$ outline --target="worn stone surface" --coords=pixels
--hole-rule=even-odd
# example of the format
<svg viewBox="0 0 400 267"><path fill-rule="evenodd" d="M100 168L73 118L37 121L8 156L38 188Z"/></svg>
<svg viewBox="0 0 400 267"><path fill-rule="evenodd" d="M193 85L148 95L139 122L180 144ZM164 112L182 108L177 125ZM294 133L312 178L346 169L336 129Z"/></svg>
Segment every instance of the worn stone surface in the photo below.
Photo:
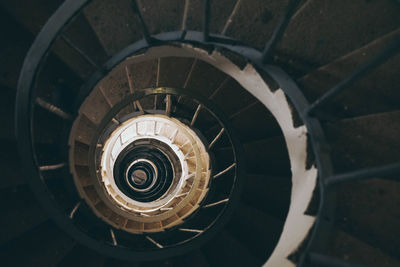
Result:
<svg viewBox="0 0 400 267"><path fill-rule="evenodd" d="M339 96L335 97L327 107L322 109L325 112L329 112L339 118L346 118L396 110L400 109L400 92L397 85L400 84L400 77L397 73L400 66L400 56L398 55L389 60L345 90ZM391 42L396 35L400 34L400 30L395 30L387 35L370 43L365 46L313 71L300 79L299 83L302 90L310 101L314 101L334 86L347 77L361 65L370 58L374 56Z"/></svg>
<svg viewBox="0 0 400 267"><path fill-rule="evenodd" d="M0 57L3 63L0 67L0 84L9 88L17 88L17 83L18 77L26 54L33 40L33 36L14 21L13 21L12 17L3 10L0 10L0 31L8 38L3 38L2 42L0 42Z"/></svg>
<svg viewBox="0 0 400 267"><path fill-rule="evenodd" d="M367 181L356 182L340 185L338 188L338 201L336 210L337 212L336 221L341 229L350 235L352 235L356 238L372 247L380 249L395 258L399 259L400 251L400 230L397 228L400 223L400 212L398 208L400 204L400 199L399 195L400 189L400 185L399 181L392 180L372 179Z"/></svg>
<svg viewBox="0 0 400 267"><path fill-rule="evenodd" d="M312 66L309 70L326 64L396 29L400 26L400 18L398 15L400 11L400 7L395 1L389 0L374 0L370 1L360 0L350 1L342 0L338 1L322 0L310 0L293 19L289 25L282 41L278 47L278 51L293 57L302 59L303 61L310 62Z"/></svg>
<svg viewBox="0 0 400 267"><path fill-rule="evenodd" d="M245 179L242 196L243 201L249 205L260 210L269 215L283 221L286 217L289 209L291 192L292 184L290 176L285 177L262 175L246 174Z"/></svg>
<svg viewBox="0 0 400 267"><path fill-rule="evenodd" d="M243 0L236 14L233 19L232 23L227 32L227 35L235 38L246 44L261 50L263 49L271 34L274 28L281 16L283 11L286 6L287 1L276 1L254 0L249 0L243 1Z"/></svg>
<svg viewBox="0 0 400 267"><path fill-rule="evenodd" d="M159 82L158 86L163 86L177 88L183 88L188 77L191 68L193 63L193 59L191 58L168 57L164 57L160 59L160 67Z"/></svg>
<svg viewBox="0 0 400 267"><path fill-rule="evenodd" d="M52 222L48 222L33 229L21 237L14 240L7 245L1 252L1 256L3 260L3 264L6 266L19 265L19 266L30 265L43 266L50 263L58 263L72 248L75 244L75 242L72 238L62 231ZM21 251L25 251L26 252L24 257L19 256Z"/></svg>
<svg viewBox="0 0 400 267"><path fill-rule="evenodd" d="M131 1L127 0L116 1L102 0L95 0L85 8L84 13L88 21L97 35L104 48L109 55L113 55L120 50L130 44L143 38L142 30L141 30L139 22L136 15L133 10Z"/></svg>
<svg viewBox="0 0 400 267"><path fill-rule="evenodd" d="M196 64L193 70L193 72L189 81L186 88L202 96L207 97L211 96L214 91L223 83L226 78L226 75L217 69L201 60L197 60Z"/></svg>
<svg viewBox="0 0 400 267"><path fill-rule="evenodd" d="M284 138L281 135L276 137L270 138L263 140L258 140L243 144L244 151L244 155L246 171L250 173L271 175L284 176L290 176L291 174L289 159ZM224 150L219 151L222 158Z"/></svg>
<svg viewBox="0 0 400 267"><path fill-rule="evenodd" d="M333 163L336 172L340 173L342 172L397 162L400 157L400 144L399 140L400 122L400 111L382 113L345 120L334 123L328 124L324 127L327 133L328 140L331 146Z"/></svg>
<svg viewBox="0 0 400 267"><path fill-rule="evenodd" d="M16 1L12 1L4 0L1 4L19 23L34 35L37 35L50 17L57 9L61 5L63 1L47 1L47 0L31 1L22 0ZM96 61L105 61L105 56L104 51L97 39L92 29L86 20L83 15L78 15L71 25L66 30L65 35L75 44L92 58ZM93 67L86 62L79 54L62 40L58 39L55 43L52 49L52 51L66 63L70 68L74 70L82 77L86 77L92 73Z"/></svg>
<svg viewBox="0 0 400 267"><path fill-rule="evenodd" d="M185 1L183 0L140 0L141 6L142 14L151 34L155 34L163 32L176 31L181 30L183 12Z"/></svg>
<svg viewBox="0 0 400 267"><path fill-rule="evenodd" d="M215 96L213 100L220 108L224 113L228 117L234 114L241 109L245 108L247 106L257 100L253 96L242 87L234 79L230 79L219 91Z"/></svg>
<svg viewBox="0 0 400 267"><path fill-rule="evenodd" d="M238 205L238 207L227 227L234 237L235 237L255 254L260 259L264 262L266 262L276 245L278 241L283 228L284 220L280 220L253 207L245 204L243 202Z"/></svg>
<svg viewBox="0 0 400 267"><path fill-rule="evenodd" d="M15 188L5 188L1 189L1 207L3 211L3 216L8 220L1 220L1 228L0 243L2 244L15 238L22 234L26 231L31 229L44 222L48 217L43 210L37 201L34 200L34 196L26 184Z"/></svg>
<svg viewBox="0 0 400 267"><path fill-rule="evenodd" d="M276 136L281 134L281 131L275 119L269 111L265 107L265 106L258 102L248 108L232 118L230 120L235 130L239 137L242 142ZM249 118L257 118L255 119L247 119Z"/></svg>

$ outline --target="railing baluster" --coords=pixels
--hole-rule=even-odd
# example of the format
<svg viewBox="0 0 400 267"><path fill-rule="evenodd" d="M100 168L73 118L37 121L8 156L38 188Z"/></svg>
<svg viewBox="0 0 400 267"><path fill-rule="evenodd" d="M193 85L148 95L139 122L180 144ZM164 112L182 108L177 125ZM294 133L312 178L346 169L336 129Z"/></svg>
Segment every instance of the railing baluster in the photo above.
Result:
<svg viewBox="0 0 400 267"><path fill-rule="evenodd" d="M171 96L169 93L166 97L166 116L170 117L171 116L171 112L172 102Z"/></svg>
<svg viewBox="0 0 400 267"><path fill-rule="evenodd" d="M145 22L139 5L138 0L132 0L132 4L134 11L137 15L140 22L144 38L148 44L152 44L154 41L149 32L146 22Z"/></svg>
<svg viewBox="0 0 400 267"><path fill-rule="evenodd" d="M203 208L207 208L212 207L225 203L229 201L229 198L227 198L216 202L204 205Z"/></svg>
<svg viewBox="0 0 400 267"><path fill-rule="evenodd" d="M76 212L80 206L81 205L81 201L79 201L74 207L71 211L69 215L69 218L72 219L73 219L74 216Z"/></svg>
<svg viewBox="0 0 400 267"><path fill-rule="evenodd" d="M225 130L223 127L220 131L212 141L209 145L208 147L209 151L215 144L219 139L221 137Z"/></svg>
<svg viewBox="0 0 400 267"><path fill-rule="evenodd" d="M159 248L161 248L162 250L163 246L152 238L148 236L146 236L144 237Z"/></svg>
<svg viewBox="0 0 400 267"><path fill-rule="evenodd" d="M221 30L221 35L225 35L230 26L233 21L233 19L237 12L241 3L241 0L237 0L233 9L224 26L222 32Z"/></svg>
<svg viewBox="0 0 400 267"><path fill-rule="evenodd" d="M329 101L340 93L345 89L349 87L359 80L365 76L370 72L385 62L397 53L400 49L400 33L387 47L382 50L377 54L368 60L350 75L345 79L332 88L326 93L314 102L306 111L308 115L312 115L315 113L316 109L324 105Z"/></svg>
<svg viewBox="0 0 400 267"><path fill-rule="evenodd" d="M231 164L229 167L228 167L225 169L214 175L213 178L217 178L221 176L227 172L232 169L236 166L236 163Z"/></svg>
<svg viewBox="0 0 400 267"><path fill-rule="evenodd" d="M296 8L299 4L301 0L290 0L283 15L274 30L271 37L264 47L264 49L262 57L262 62L265 63L269 60L271 56L274 51L277 44L282 38L285 31L291 19L295 12Z"/></svg>
<svg viewBox="0 0 400 267"><path fill-rule="evenodd" d="M182 34L182 40L185 37L187 29L187 22L188 14L189 10L190 0L185 0L184 10L183 13L182 20L181 29L183 33Z"/></svg>
<svg viewBox="0 0 400 267"><path fill-rule="evenodd" d="M115 234L113 230L114 229L110 229L110 232L112 240L114 246L117 246L118 245Z"/></svg>
<svg viewBox="0 0 400 267"><path fill-rule="evenodd" d="M386 177L391 175L400 174L400 163L394 163L396 164L391 164L379 167L369 168L359 170L347 173L342 174L334 175L330 177L326 178L324 182L326 186L331 186L338 183L352 181L369 179L374 178L381 178Z"/></svg>
<svg viewBox="0 0 400 267"><path fill-rule="evenodd" d="M193 127L195 123L200 111L202 107L202 106L203 105L199 104L193 116L191 121L190 126Z"/></svg>
<svg viewBox="0 0 400 267"><path fill-rule="evenodd" d="M125 68L126 74L128 81L128 83L130 90L131 93L135 93L135 89L134 87L132 78L128 67L126 66ZM136 110L136 106L138 108L140 112L144 114L144 111L141 105L139 100L135 100L137 101L134 101L133 106L134 110Z"/></svg>
<svg viewBox="0 0 400 267"><path fill-rule="evenodd" d="M66 120L71 120L73 116L70 114L64 111L58 107L52 104L51 104L40 98L36 98L36 103L43 108L56 115Z"/></svg>
<svg viewBox="0 0 400 267"><path fill-rule="evenodd" d="M41 171L47 171L60 169L65 166L67 165L64 163L58 163L60 164L56 164L50 165L40 166L39 169Z"/></svg>
<svg viewBox="0 0 400 267"><path fill-rule="evenodd" d="M205 231L203 230L194 229L184 228L179 228L180 231L187 232L199 233L203 233Z"/></svg>

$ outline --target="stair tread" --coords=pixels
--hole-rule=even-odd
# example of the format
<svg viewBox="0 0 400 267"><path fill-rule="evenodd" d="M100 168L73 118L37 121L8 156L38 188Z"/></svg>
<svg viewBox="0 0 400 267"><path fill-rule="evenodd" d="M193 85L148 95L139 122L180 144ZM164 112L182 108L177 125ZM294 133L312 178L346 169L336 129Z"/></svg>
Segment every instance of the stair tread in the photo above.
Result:
<svg viewBox="0 0 400 267"><path fill-rule="evenodd" d="M142 14L144 19L151 34L156 34L164 32L177 31L181 30L182 21L184 5L185 1L181 0L160 1L156 0L147 0L145 1L140 1ZM157 20L154 19L156 16Z"/></svg>
<svg viewBox="0 0 400 267"><path fill-rule="evenodd" d="M400 261L387 255L377 248L373 246L369 245L346 233L342 231L336 229L333 234L333 239L330 245L330 255L337 257L347 261L356 262L364 264L368 264L368 266L396 267L400 266Z"/></svg>
<svg viewBox="0 0 400 267"><path fill-rule="evenodd" d="M34 35L37 35L49 18L63 2L59 0L55 1L49 1L45 0L32 2L34 1L23 0L18 2L12 1L3 1L3 7L14 16L21 25L22 25ZM77 18L67 30L66 34L74 39L71 40L78 45L79 41L79 47L89 55L96 58L104 58L99 55L104 55L104 52L98 42L92 30L83 16L79 15L75 18ZM81 77L87 77L93 69L86 61L63 40L58 40L54 43L53 50L70 68L75 70ZM24 5L24 9L20 7Z"/></svg>
<svg viewBox="0 0 400 267"><path fill-rule="evenodd" d="M178 57L161 57L160 61L159 86L162 87L183 88L187 79L194 61L192 58Z"/></svg>
<svg viewBox="0 0 400 267"><path fill-rule="evenodd" d="M105 262L105 257L89 249L84 246L78 244L74 246L74 247L62 260L57 266L61 267L78 266L103 266Z"/></svg>
<svg viewBox="0 0 400 267"><path fill-rule="evenodd" d="M389 164L397 161L400 156L400 150L398 134L400 127L400 111L387 112L347 119L324 125L331 148L332 154L332 158L335 169L338 173L385 164Z"/></svg>
<svg viewBox="0 0 400 267"><path fill-rule="evenodd" d="M72 249L75 243L72 239L54 225L54 223L49 222L36 227L19 238L15 239L3 246L1 250L2 262L6 264L5 266L54 266ZM21 251L25 252L21 258Z"/></svg>
<svg viewBox="0 0 400 267"><path fill-rule="evenodd" d="M283 227L283 222L284 222L242 202L237 206L230 222L227 226L231 233L262 260L266 262L279 240Z"/></svg>
<svg viewBox="0 0 400 267"><path fill-rule="evenodd" d="M1 207L3 214L3 218L8 218L1 221L1 227L0 244L4 243L23 234L27 231L41 224L47 220L48 216L43 209L35 199L34 195L26 185L13 188L1 189Z"/></svg>
<svg viewBox="0 0 400 267"><path fill-rule="evenodd" d="M256 98L247 91L235 80L229 78L229 81L224 84L223 88L217 93L213 99L213 101L225 114L228 117L234 114L239 110L244 108L250 104L256 101ZM229 101L226 100L229 99Z"/></svg>
<svg viewBox="0 0 400 267"><path fill-rule="evenodd" d="M258 259L246 248L226 230L221 231L223 232L218 233L216 237L202 248L212 267L213 266L260 266L262 263L262 261Z"/></svg>
<svg viewBox="0 0 400 267"><path fill-rule="evenodd" d="M187 89L204 97L210 97L214 92L216 90L224 83L227 77L223 72L212 66L207 63L200 60L197 60L194 67L186 87Z"/></svg>
<svg viewBox="0 0 400 267"><path fill-rule="evenodd" d="M278 124L273 116L263 104L257 101L255 105L253 105L239 114L235 115L235 117L231 117L230 120L233 127L234 127L239 139L243 142L250 142L251 140L255 140L267 137L272 137L281 134L281 130ZM255 120L247 118L258 118Z"/></svg>
<svg viewBox="0 0 400 267"><path fill-rule="evenodd" d="M81 107L80 112L84 114L90 121L97 125L99 124L111 108L108 103L106 98L104 96L99 88L94 89L85 101L85 104ZM96 107L95 109L92 107Z"/></svg>
<svg viewBox="0 0 400 267"><path fill-rule="evenodd" d="M400 23L400 18L398 14L400 10L400 6L394 1L387 0L381 1L368 1L360 0L350 1L310 0L307 4L293 19L289 25L282 41L278 46L278 51L284 54L289 55L291 59L301 59L301 61L309 62L309 68L302 71L307 73L312 69L317 68L330 62L372 41L399 27ZM373 27L370 25L373 20Z"/></svg>
<svg viewBox="0 0 400 267"><path fill-rule="evenodd" d="M11 140L15 138L14 125L15 96L16 92L15 89L8 88L0 85L0 120L2 124L2 129L0 133L0 140L5 139Z"/></svg>
<svg viewBox="0 0 400 267"><path fill-rule="evenodd" d="M206 258L206 257L203 252L199 249L197 249L179 257L178 256L177 262L177 266L181 266L183 267L187 266L200 267L211 267Z"/></svg>
<svg viewBox="0 0 400 267"><path fill-rule="evenodd" d="M221 34L227 22L233 11L238 0L222 0L220 1L210 1L210 14L209 29L210 33ZM202 31L203 21L203 11L204 5L202 0L191 0L189 6L187 17L187 30ZM235 16L232 16L233 19Z"/></svg>
<svg viewBox="0 0 400 267"><path fill-rule="evenodd" d="M135 91L138 90L149 88L156 87L156 80L158 63L157 59L151 59L153 60L148 60L141 62L135 63L128 66L129 70L131 74L133 85L135 89Z"/></svg>
<svg viewBox="0 0 400 267"><path fill-rule="evenodd" d="M104 263L102 266L105 267L141 267L145 266L141 263L137 262L132 262L122 261L112 258L108 258Z"/></svg>
<svg viewBox="0 0 400 267"><path fill-rule="evenodd" d="M0 189L18 186L26 183L20 164L21 164L17 148L16 140L10 140L0 139L0 146L3 148L0 151L0 167L2 170L2 176L0 179Z"/></svg>
<svg viewBox="0 0 400 267"><path fill-rule="evenodd" d="M287 150L285 140L283 136L276 136L264 139L256 140L243 144L244 156L246 167L247 172L254 173L273 175L284 176L289 176L291 173L290 164Z"/></svg>
<svg viewBox="0 0 400 267"><path fill-rule="evenodd" d="M2 64L0 67L0 83L2 86L14 89L17 85L19 74L21 68L26 54L33 40L33 36L18 24L14 20L5 10L1 9L0 12L0 28L3 34L8 37L2 40L0 47L0 55L3 62L7 62L7 64Z"/></svg>
<svg viewBox="0 0 400 267"><path fill-rule="evenodd" d="M250 174L246 174L242 195L242 200L247 204L281 220L285 220L289 209L291 194L291 177L285 177L261 175Z"/></svg>
<svg viewBox="0 0 400 267"><path fill-rule="evenodd" d="M130 44L143 38L143 37L140 25L132 8L132 4L130 0L113 1L103 0L92 1L85 9L84 13L89 23L92 27L105 50L109 55L113 55L120 50Z"/></svg>
<svg viewBox="0 0 400 267"><path fill-rule="evenodd" d="M253 0L243 1L242 2L233 18L232 23L227 31L227 35L238 39L247 44L260 50L262 50L270 37L284 10L287 4L287 1L275 1Z"/></svg>
<svg viewBox="0 0 400 267"><path fill-rule="evenodd" d="M399 69L400 56L395 56L349 88L346 89L342 94L331 101L328 107L321 109L326 112L330 112L336 117L352 117L394 110L399 109L400 95L397 89L400 79L395 70ZM309 73L300 79L299 82L303 92L310 101L315 101L316 99L349 75L368 59L373 56L381 50L391 41L400 34L400 29L397 29L371 42L366 45L351 52Z"/></svg>
<svg viewBox="0 0 400 267"><path fill-rule="evenodd" d="M356 238L374 247L379 248L382 252L397 258L400 262L400 230L397 228L400 223L400 214L398 207L400 204L400 198L398 193L400 190L400 183L397 181L378 179L371 179L366 181L350 182L338 186L337 190L336 223L338 228L352 235Z"/></svg>

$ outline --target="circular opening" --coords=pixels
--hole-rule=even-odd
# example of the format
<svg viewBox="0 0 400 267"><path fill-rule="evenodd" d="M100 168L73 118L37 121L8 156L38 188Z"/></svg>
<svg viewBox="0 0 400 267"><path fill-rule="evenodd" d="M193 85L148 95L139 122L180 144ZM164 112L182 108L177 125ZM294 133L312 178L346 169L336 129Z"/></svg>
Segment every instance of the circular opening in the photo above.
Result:
<svg viewBox="0 0 400 267"><path fill-rule="evenodd" d="M150 139L146 140L147 144L142 144L144 140L130 143L119 155L114 164L114 171L113 178L119 190L133 200L140 202L151 202L161 198L168 192L173 183L180 179L181 167L180 163L175 153L163 142L156 142ZM171 163L171 158L174 158Z"/></svg>
<svg viewBox="0 0 400 267"><path fill-rule="evenodd" d="M157 179L157 170L155 165L153 162L143 159L139 159L132 162L127 169L125 176L126 181L131 188L136 191L147 191L151 189Z"/></svg>

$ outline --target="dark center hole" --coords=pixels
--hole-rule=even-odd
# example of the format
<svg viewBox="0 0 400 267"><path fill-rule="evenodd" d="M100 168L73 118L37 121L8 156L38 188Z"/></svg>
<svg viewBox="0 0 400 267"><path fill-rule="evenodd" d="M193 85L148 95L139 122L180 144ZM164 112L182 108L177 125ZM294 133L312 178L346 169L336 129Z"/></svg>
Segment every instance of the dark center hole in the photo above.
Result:
<svg viewBox="0 0 400 267"><path fill-rule="evenodd" d="M146 182L148 178L147 174L144 170L138 169L134 171L133 170L131 177L131 179L133 183L138 185L142 185Z"/></svg>

